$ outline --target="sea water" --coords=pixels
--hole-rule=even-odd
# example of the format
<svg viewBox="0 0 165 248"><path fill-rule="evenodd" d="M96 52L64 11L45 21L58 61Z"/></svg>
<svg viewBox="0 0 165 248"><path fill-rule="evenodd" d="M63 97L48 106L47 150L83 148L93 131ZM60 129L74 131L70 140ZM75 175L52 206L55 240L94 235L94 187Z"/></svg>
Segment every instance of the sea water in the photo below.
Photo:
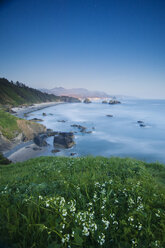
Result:
<svg viewBox="0 0 165 248"><path fill-rule="evenodd" d="M39 155L54 156L70 156L71 153L76 153L75 156L85 156L89 155L111 157L111 156L128 157L134 158L150 162L157 161L165 163L165 100L123 100L121 104L112 105L108 104L103 104L100 102L94 102L89 104L81 103L74 103L62 104L36 111L28 115L27 119L36 118L43 119L42 123L48 128L55 130L53 131L71 132L69 131L75 132L75 146L69 149L60 149L60 152L54 154L50 151L54 150L53 143L53 137L47 138L48 145L44 152ZM87 128L87 131L92 131L92 133L81 133L76 127L72 127L73 124L81 125ZM141 127L137 121L143 121L145 126ZM113 117L107 117L107 115L113 115ZM43 112L47 114L43 117Z"/></svg>

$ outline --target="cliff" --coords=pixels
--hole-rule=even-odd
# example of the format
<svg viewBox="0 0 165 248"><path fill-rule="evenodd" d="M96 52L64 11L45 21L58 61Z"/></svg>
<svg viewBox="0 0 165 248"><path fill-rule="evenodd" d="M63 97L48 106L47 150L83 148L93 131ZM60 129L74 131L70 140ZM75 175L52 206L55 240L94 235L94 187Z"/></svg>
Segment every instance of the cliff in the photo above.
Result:
<svg viewBox="0 0 165 248"><path fill-rule="evenodd" d="M16 145L23 141L27 141L31 140L37 135L41 133L45 133L46 131L46 127L43 125L33 122L21 119L18 118L2 110L0 110L0 152L2 152L6 151L10 149Z"/></svg>

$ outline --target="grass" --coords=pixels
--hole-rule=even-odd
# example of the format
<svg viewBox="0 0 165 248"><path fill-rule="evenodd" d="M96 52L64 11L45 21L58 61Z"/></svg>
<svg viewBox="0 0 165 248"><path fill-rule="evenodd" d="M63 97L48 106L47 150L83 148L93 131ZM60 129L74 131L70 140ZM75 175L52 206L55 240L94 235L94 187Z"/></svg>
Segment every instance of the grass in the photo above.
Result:
<svg viewBox="0 0 165 248"><path fill-rule="evenodd" d="M8 113L1 109L0 110L0 130L5 137L9 139L11 139L15 137L20 131L20 129L18 127L17 122L18 118Z"/></svg>
<svg viewBox="0 0 165 248"><path fill-rule="evenodd" d="M24 248L32 248L85 247L101 247L124 248L131 248L135 247L142 248L165 247L165 181L163 181L165 176L165 166L157 163L153 164L149 164L135 160L129 159L94 157L78 158L52 157L41 157L24 162L0 166L0 240L11 247Z"/></svg>

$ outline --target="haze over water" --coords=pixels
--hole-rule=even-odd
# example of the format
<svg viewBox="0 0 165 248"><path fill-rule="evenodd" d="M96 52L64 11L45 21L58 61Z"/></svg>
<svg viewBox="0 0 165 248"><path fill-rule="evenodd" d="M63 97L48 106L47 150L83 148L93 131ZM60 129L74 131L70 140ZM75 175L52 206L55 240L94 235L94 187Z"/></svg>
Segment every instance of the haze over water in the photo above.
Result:
<svg viewBox="0 0 165 248"><path fill-rule="evenodd" d="M52 154L51 150L54 149L53 144L53 137L48 138L47 141L50 145L46 149L41 155L70 156L70 153L76 153L76 156L85 156L89 155L110 157L111 156L130 157L139 159L150 162L153 161L157 161L165 163L165 119L164 115L165 111L165 100L125 100L122 104L116 105L103 104L99 102L88 104L81 103L65 104L58 105L34 112L28 115L28 119L35 118L40 118L44 120L42 124L46 125L47 128L51 128L55 131L71 131L75 132L75 141L76 145L70 149L63 149L58 153ZM77 128L70 126L73 124L78 124L87 127L87 131L92 131L92 133L88 134L81 133ZM137 121L144 121L145 127L140 127ZM41 116L44 111L48 116ZM108 113L114 116L112 117L107 117ZM58 122L64 120L67 122Z"/></svg>

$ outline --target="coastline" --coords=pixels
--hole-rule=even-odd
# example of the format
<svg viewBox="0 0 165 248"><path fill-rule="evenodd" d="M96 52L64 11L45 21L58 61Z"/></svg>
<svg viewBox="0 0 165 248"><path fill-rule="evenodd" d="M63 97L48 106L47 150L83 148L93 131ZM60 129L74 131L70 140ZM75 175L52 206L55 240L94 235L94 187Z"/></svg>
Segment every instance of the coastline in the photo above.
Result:
<svg viewBox="0 0 165 248"><path fill-rule="evenodd" d="M44 103L39 103L27 106L17 107L13 107L12 110L14 112L16 112L12 114L16 116L17 116L17 117L25 119L24 118L24 114L26 114L36 111L49 107L54 106L61 104L66 104L66 102L42 102Z"/></svg>
<svg viewBox="0 0 165 248"><path fill-rule="evenodd" d="M41 154L42 156L42 152L47 148L45 147L41 147L37 146L32 140L28 142L21 142L17 145L13 147L13 148L9 150L4 152L3 155L13 162L13 163L20 162L37 157L38 154ZM25 118L24 114L26 114L43 109L48 107L55 106L60 104L64 104L67 102L45 102L47 103L42 103L34 104L29 106L17 107L12 108L12 111L14 111L13 115L14 115L20 118Z"/></svg>

